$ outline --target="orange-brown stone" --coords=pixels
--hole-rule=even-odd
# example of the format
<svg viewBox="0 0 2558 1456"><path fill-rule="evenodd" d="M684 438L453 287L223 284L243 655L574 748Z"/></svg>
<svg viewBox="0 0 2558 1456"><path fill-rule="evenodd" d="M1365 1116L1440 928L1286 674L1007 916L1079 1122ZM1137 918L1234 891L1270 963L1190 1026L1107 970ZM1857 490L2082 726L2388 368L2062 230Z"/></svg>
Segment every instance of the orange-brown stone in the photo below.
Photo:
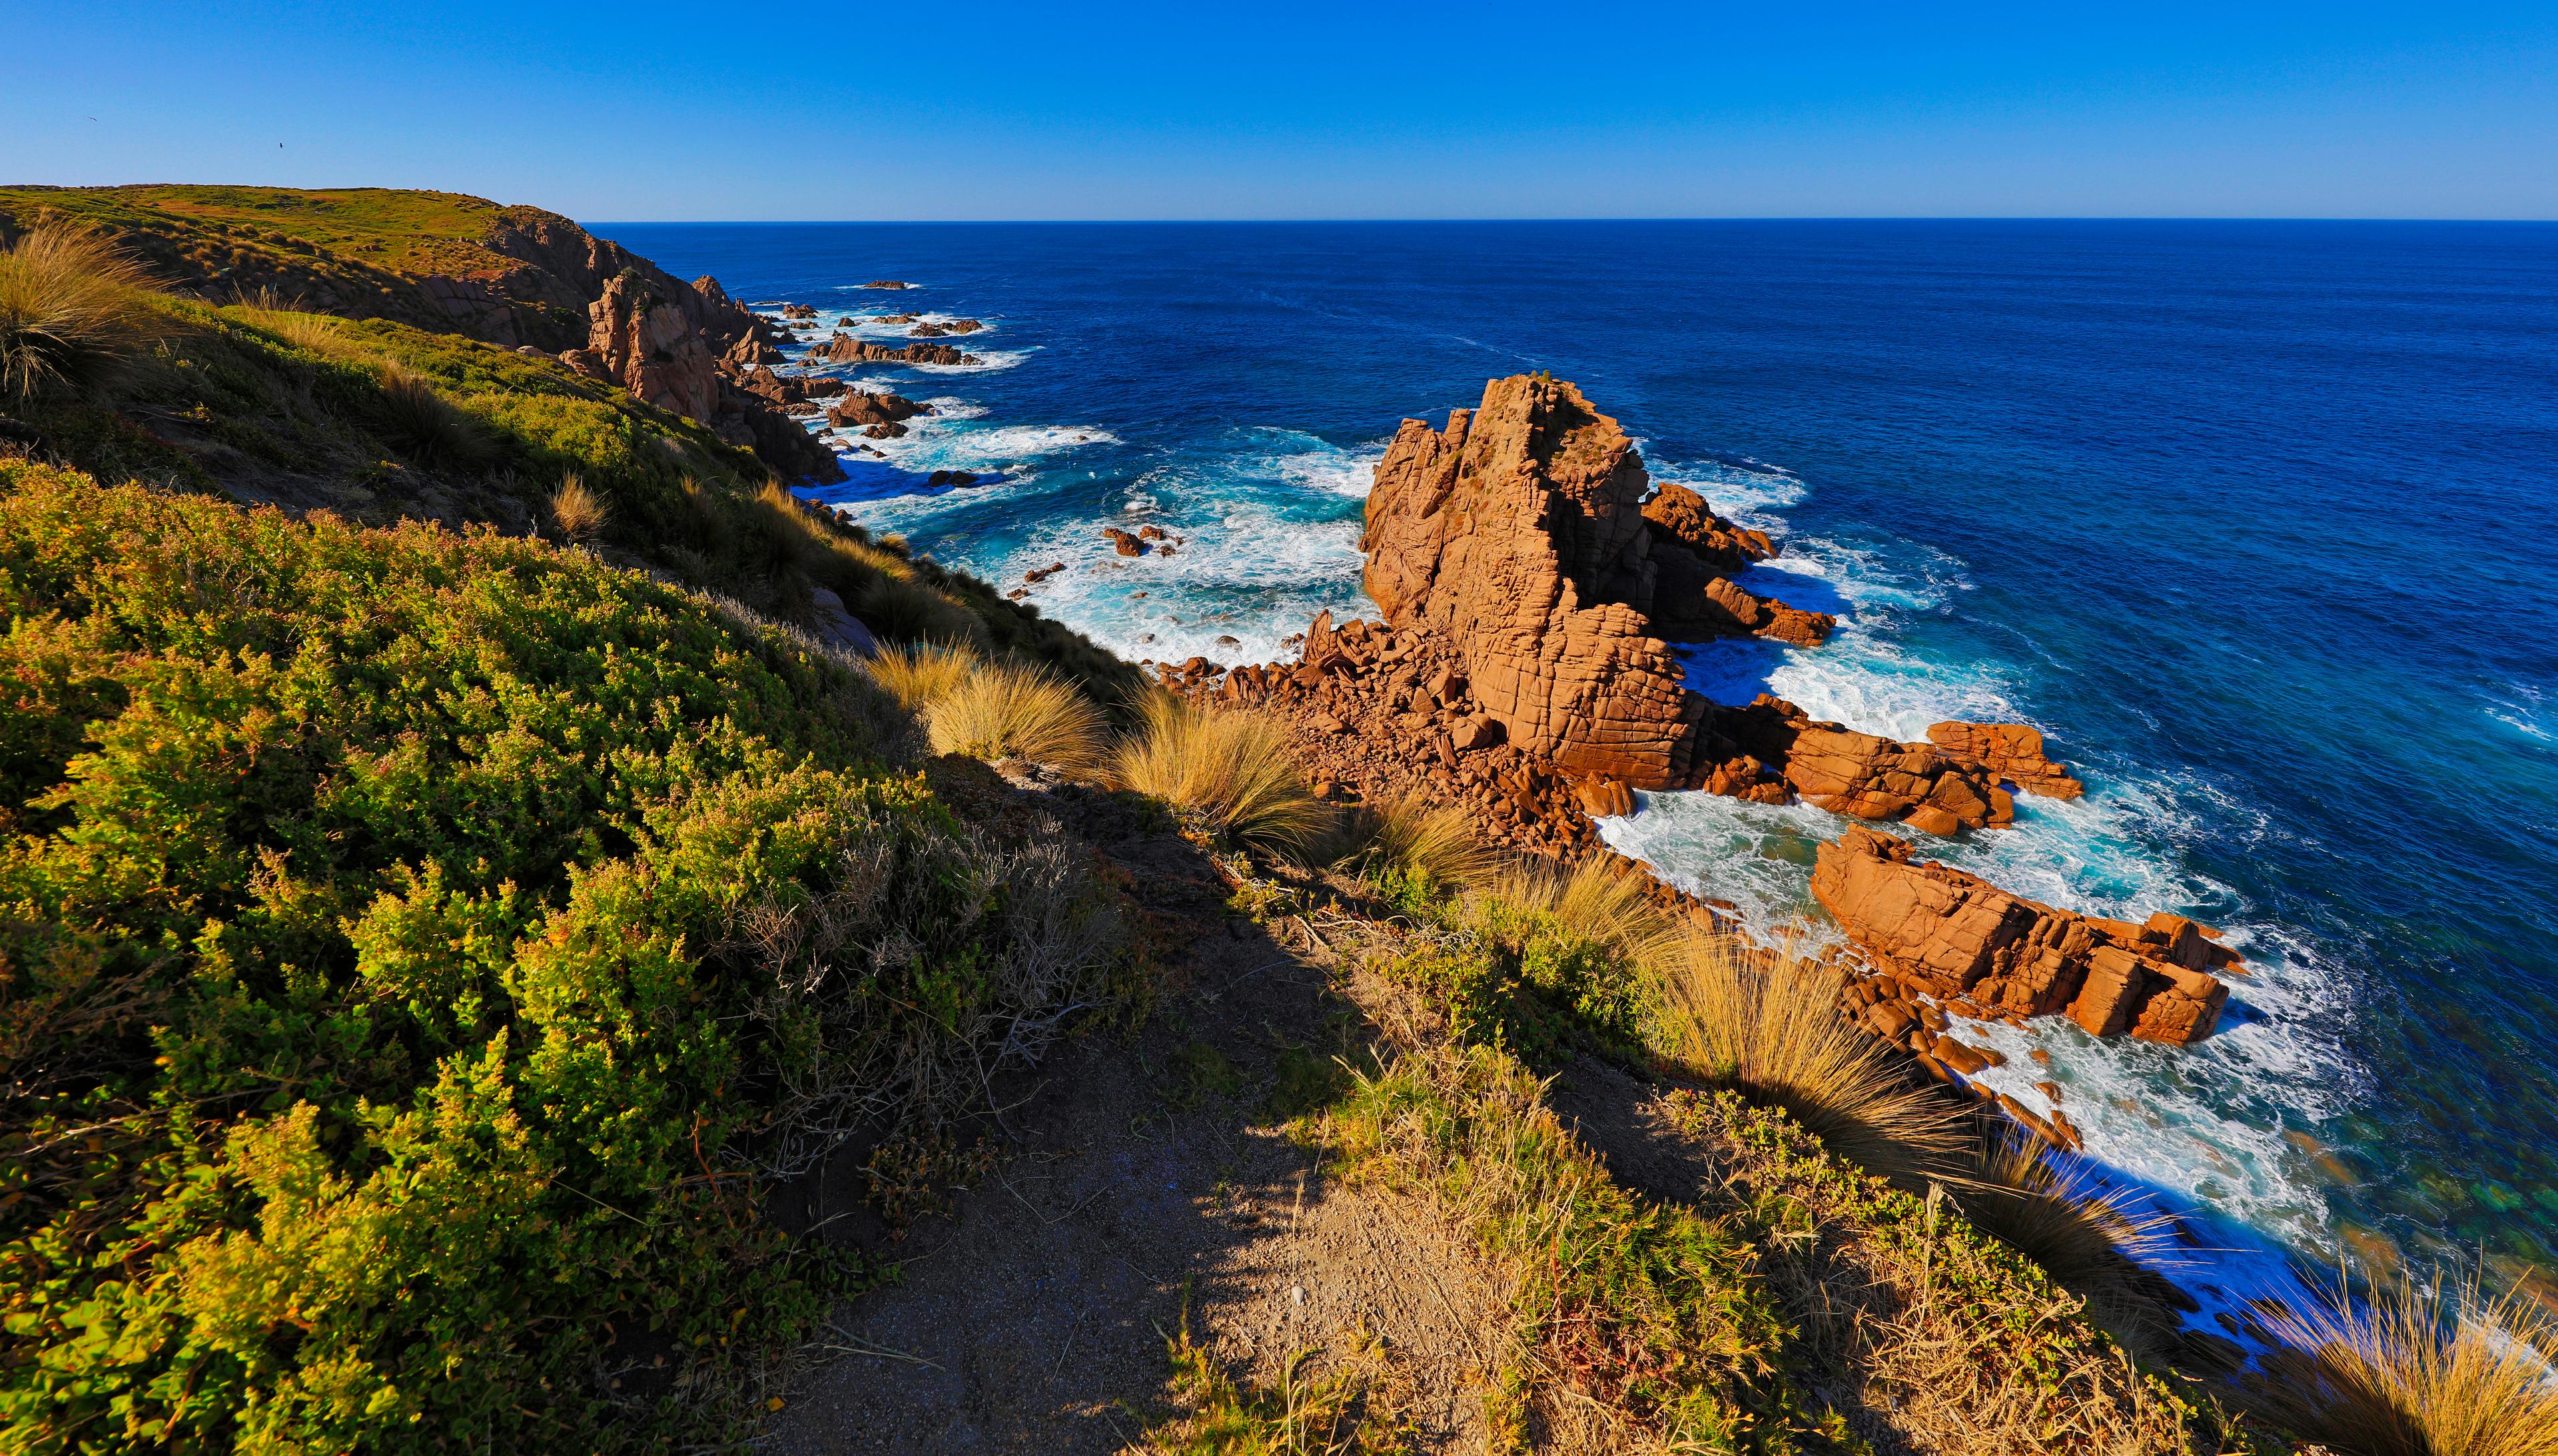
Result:
<svg viewBox="0 0 2558 1456"><path fill-rule="evenodd" d="M1878 968L1942 998L1963 997L1985 1009L2018 1015L2065 1014L2093 1036L2124 1034L2177 1045L2209 1035L2226 1000L2227 986L2209 970L2236 966L2239 959L2188 919L2160 914L2143 926L2086 917L2015 896L1951 866L1917 859L1909 842L1873 829L1854 828L1818 851L1812 885L1815 898Z"/></svg>

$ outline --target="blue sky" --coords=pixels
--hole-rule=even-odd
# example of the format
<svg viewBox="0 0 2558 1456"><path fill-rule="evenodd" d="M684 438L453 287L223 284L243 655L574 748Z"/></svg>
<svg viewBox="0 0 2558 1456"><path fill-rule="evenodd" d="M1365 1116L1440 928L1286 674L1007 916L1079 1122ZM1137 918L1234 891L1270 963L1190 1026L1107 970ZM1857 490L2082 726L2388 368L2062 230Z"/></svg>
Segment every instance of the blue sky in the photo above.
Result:
<svg viewBox="0 0 2558 1456"><path fill-rule="evenodd" d="M2558 4L1989 6L1553 3L1541 5L826 5L142 4L0 0L0 180L86 184L158 181L433 187L538 204L587 219L1842 216L2188 216L2558 218Z"/></svg>

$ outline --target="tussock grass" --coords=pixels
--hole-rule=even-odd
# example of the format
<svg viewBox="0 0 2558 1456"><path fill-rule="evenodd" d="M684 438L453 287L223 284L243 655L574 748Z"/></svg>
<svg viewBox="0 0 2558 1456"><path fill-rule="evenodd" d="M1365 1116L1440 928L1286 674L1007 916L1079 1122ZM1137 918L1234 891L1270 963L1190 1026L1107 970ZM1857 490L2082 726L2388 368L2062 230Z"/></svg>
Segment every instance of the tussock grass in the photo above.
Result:
<svg viewBox="0 0 2558 1456"><path fill-rule="evenodd" d="M150 281L139 265L99 233L82 227L53 224L34 227L0 254L0 398L22 399L45 393L91 391L109 382L165 334L163 316L150 306Z"/></svg>
<svg viewBox="0 0 2558 1456"><path fill-rule="evenodd" d="M285 298L270 287L262 287L252 292L241 292L227 311L250 326L295 347L315 354L330 355L344 349L348 341L343 319L310 310L303 298Z"/></svg>
<svg viewBox="0 0 2558 1456"><path fill-rule="evenodd" d="M602 532L610 516L609 506L602 496L587 486L577 474L573 472L565 475L560 486L552 495L549 503L554 522L566 537L575 541L589 541Z"/></svg>
<svg viewBox="0 0 2558 1456"><path fill-rule="evenodd" d="M2251 1388L2261 1408L2297 1435L2326 1444L2346 1456L2558 1456L2558 1323L2521 1294L2487 1297L2475 1278L2447 1279L2438 1273L2424 1283L2402 1273L2374 1280L2358 1299L2343 1270L2307 1309L2287 1307L2265 1322L2289 1350L2266 1357Z"/></svg>
<svg viewBox="0 0 2558 1456"><path fill-rule="evenodd" d="M1323 863L1356 872L1411 905L1425 904L1452 890L1484 886L1497 870L1498 861L1475 835L1465 812L1451 805L1435 805L1416 794L1374 803L1355 804L1343 811L1335 827L1318 842L1312 856Z"/></svg>
<svg viewBox="0 0 2558 1456"><path fill-rule="evenodd" d="M1159 692L1140 704L1138 731L1117 753L1114 776L1119 786L1162 801L1178 811L1196 816L1213 833L1230 841L1285 854L1302 853L1333 821L1333 811L1307 787L1290 757L1285 729L1263 715L1226 709L1201 709Z"/></svg>
<svg viewBox="0 0 2558 1456"><path fill-rule="evenodd" d="M1102 713L1071 684L1045 667L999 662L980 665L929 703L924 714L927 740L935 753L964 755L990 761L1019 757L1069 773L1098 770L1106 756L1106 725Z"/></svg>
<svg viewBox="0 0 2558 1456"><path fill-rule="evenodd" d="M1905 1186L1947 1174L1964 1148L1960 1115L1941 1100L1907 1084L1879 1046L1839 1015L1837 972L1792 953L1759 951L1730 937L1696 934L1654 959L1669 1053L1696 1076L1782 1107L1838 1155Z"/></svg>
<svg viewBox="0 0 2558 1456"><path fill-rule="evenodd" d="M983 630L967 610L921 582L883 575L866 586L853 601L856 615L881 638L893 643L973 642Z"/></svg>
<svg viewBox="0 0 2558 1456"><path fill-rule="evenodd" d="M481 423L446 399L427 377L405 365L385 359L375 364L377 392L371 408L385 437L396 447L427 464L451 467L472 467L487 462L494 453L494 443Z"/></svg>
<svg viewBox="0 0 2558 1456"><path fill-rule="evenodd" d="M1655 954L1673 933L1670 922L1652 899L1641 873L1604 855L1591 855L1568 869L1557 869L1538 862L1514 861L1490 875L1470 905L1478 919L1497 919L1504 913L1548 917L1562 932L1628 957L1642 958Z"/></svg>
<svg viewBox="0 0 2558 1456"><path fill-rule="evenodd" d="M980 659L973 650L960 645L926 643L913 646L886 646L863 663L863 669L907 711L921 713L969 678L980 667Z"/></svg>

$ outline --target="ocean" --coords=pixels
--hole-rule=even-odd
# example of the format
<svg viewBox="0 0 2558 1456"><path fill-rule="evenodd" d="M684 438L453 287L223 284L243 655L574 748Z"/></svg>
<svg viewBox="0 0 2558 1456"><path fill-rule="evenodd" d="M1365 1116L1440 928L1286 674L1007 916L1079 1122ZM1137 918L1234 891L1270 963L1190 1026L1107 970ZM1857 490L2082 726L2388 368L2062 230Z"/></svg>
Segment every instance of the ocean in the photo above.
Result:
<svg viewBox="0 0 2558 1456"><path fill-rule="evenodd" d="M1039 607L1131 657L1266 660L1320 609L1366 615L1356 542L1368 476L1398 421L1475 404L1487 378L1539 368L1573 380L1637 438L1649 468L1785 542L1744 585L1843 619L1822 649L1721 643L1689 653L1692 683L1724 702L1772 689L1823 718L1912 739L1942 717L2033 722L2090 786L2083 801L2021 801L2018 827L1932 848L2014 892L2131 920L2166 909L2223 928L2251 962L2218 1035L2190 1050L2093 1041L2061 1021L1989 1035L2012 1059L1986 1080L2037 1106L2049 1075L2106 1176L2186 1213L2203 1247L2178 1277L2211 1295L2261 1284L2281 1257L2483 1261L2498 1281L2558 1263L2558 224L2158 221L1598 221L1286 224L595 224L680 275L713 274L738 298L981 319L970 367L861 366L854 376L937 406L817 497L1005 585L1056 561L1069 568L1030 590ZM1668 878L1776 926L1807 914L1810 857L1844 822L1820 810L1652 794L1607 837ZM1154 523L1184 542L1174 555L1122 563L1098 532ZM1000 475L996 485L929 489L935 469Z"/></svg>

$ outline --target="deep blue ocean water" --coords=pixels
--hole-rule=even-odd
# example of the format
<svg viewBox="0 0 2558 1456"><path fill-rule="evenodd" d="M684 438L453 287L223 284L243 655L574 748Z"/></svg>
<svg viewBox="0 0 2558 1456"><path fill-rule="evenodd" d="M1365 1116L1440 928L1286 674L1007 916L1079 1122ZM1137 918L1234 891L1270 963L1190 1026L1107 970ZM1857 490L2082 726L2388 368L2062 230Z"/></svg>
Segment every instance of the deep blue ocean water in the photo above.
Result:
<svg viewBox="0 0 2558 1456"><path fill-rule="evenodd" d="M1132 656L1265 659L1320 607L1360 610L1355 539L1367 475L1398 420L1476 403L1487 377L1539 368L1573 379L1639 439L1650 468L1788 540L1752 586L1847 616L1841 636L1817 652L1724 644L1692 655L1695 684L1728 701L1768 687L1853 727L1914 737L1941 716L2038 723L2092 791L2074 805L2026 801L2019 827L1946 852L2015 891L2105 915L2180 911L2224 928L2254 965L2219 1036L2188 1051L2094 1042L2062 1024L1989 1036L2013 1061L1989 1080L2039 1105L2028 1048L2051 1050L2066 1108L2112 1173L2217 1222L2225 1241L2326 1257L2394 1248L2487 1261L2501 1274L2558 1263L2558 226L2523 224L1823 221L1342 224L602 224L599 229L685 275L713 272L738 298L982 318L976 368L861 367L852 375L942 407L821 497L1000 581L1065 560L1035 601ZM1805 907L1810 848L1842 826L1821 810L1653 795L1610 836L1670 876L1776 923ZM1146 520L1187 539L1174 557L1123 563L1100 548L1098 527ZM993 488L924 490L933 468L1004 473ZM923 284L905 294L855 290L878 276Z"/></svg>

